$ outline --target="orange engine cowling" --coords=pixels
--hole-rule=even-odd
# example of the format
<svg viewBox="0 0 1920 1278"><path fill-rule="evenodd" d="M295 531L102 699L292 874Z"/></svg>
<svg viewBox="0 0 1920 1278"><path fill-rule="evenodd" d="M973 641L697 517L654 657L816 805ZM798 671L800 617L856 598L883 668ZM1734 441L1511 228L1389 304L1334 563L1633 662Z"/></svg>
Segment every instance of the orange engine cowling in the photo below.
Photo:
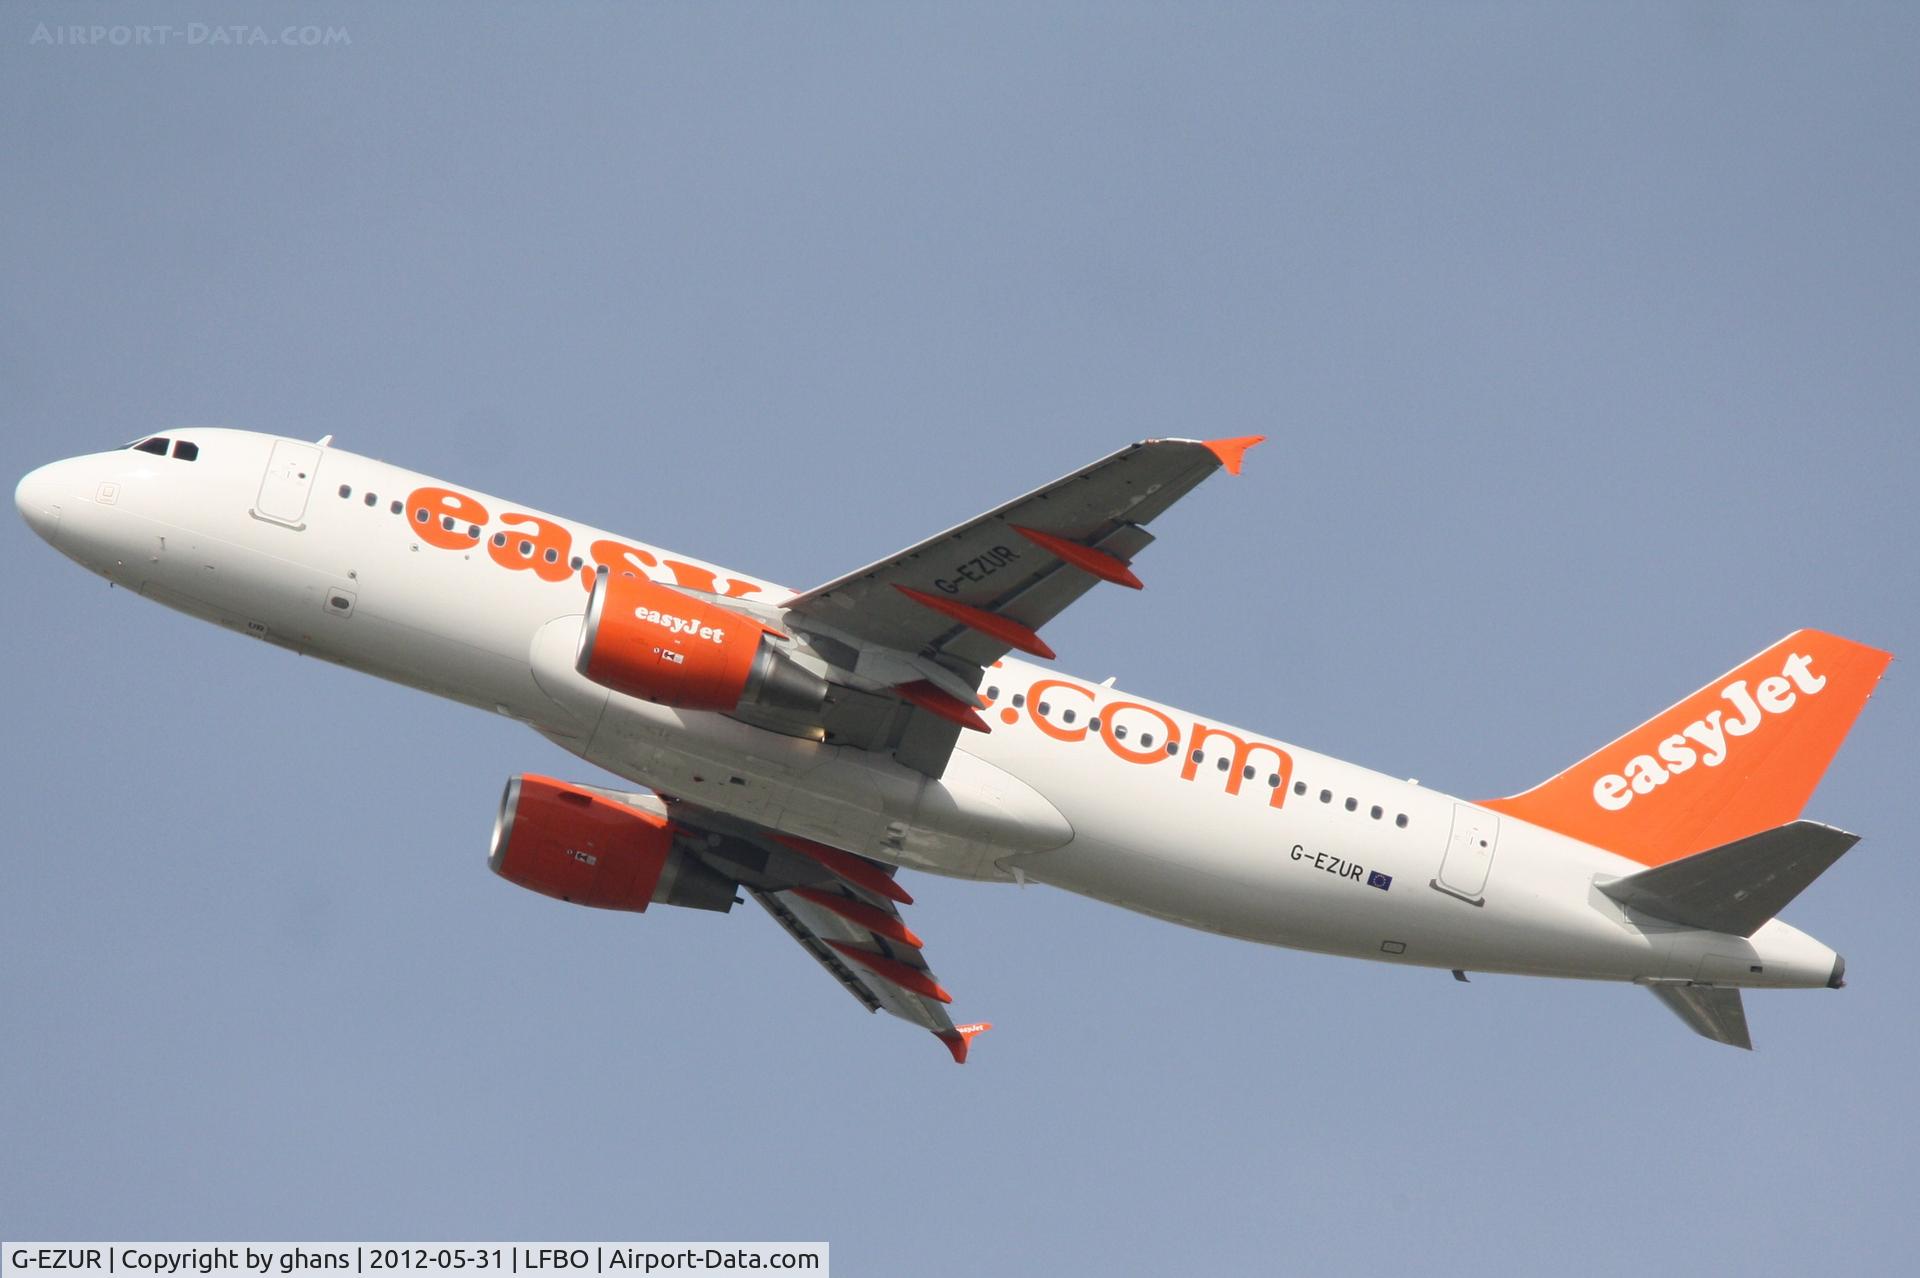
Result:
<svg viewBox="0 0 1920 1278"><path fill-rule="evenodd" d="M579 673L594 682L632 696L677 708L729 711L746 702L801 711L818 709L827 692L826 682L781 653L771 640L777 634L758 620L637 575L611 575L604 566L598 570L581 633L575 664Z"/></svg>
<svg viewBox="0 0 1920 1278"><path fill-rule="evenodd" d="M722 911L732 908L736 883L676 847L672 823L663 816L546 777L523 775L508 781L494 830L489 859L490 869L512 883L557 899L596 908L642 912L653 902Z"/></svg>

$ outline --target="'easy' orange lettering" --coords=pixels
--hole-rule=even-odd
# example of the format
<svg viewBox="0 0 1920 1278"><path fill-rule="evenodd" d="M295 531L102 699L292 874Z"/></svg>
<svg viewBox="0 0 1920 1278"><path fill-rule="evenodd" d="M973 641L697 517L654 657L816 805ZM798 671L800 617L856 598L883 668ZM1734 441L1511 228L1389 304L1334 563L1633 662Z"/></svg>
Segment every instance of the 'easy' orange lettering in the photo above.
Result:
<svg viewBox="0 0 1920 1278"><path fill-rule="evenodd" d="M444 549L458 549L472 546L475 540L467 530L467 526L483 526L490 520L486 508L476 500L449 489L429 486L416 489L409 495L406 505L409 521L416 535L429 544Z"/></svg>

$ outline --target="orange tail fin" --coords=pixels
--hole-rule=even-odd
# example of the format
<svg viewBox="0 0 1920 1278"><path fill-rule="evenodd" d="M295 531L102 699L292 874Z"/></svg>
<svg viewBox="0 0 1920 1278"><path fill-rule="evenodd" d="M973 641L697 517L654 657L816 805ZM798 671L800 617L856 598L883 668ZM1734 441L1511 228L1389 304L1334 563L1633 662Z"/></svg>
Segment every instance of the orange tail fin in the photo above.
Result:
<svg viewBox="0 0 1920 1278"><path fill-rule="evenodd" d="M1892 654L1818 631L1801 629L1578 763L1525 793L1481 805L1653 866L1726 844L1796 819L1889 662Z"/></svg>

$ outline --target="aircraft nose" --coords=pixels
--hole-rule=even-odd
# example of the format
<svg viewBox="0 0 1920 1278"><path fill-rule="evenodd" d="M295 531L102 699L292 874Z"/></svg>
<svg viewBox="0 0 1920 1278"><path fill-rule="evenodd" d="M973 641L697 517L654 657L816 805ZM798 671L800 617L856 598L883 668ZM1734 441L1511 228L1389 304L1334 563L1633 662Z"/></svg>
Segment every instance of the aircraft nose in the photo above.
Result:
<svg viewBox="0 0 1920 1278"><path fill-rule="evenodd" d="M60 522L59 488L52 473L59 462L28 472L16 486L15 501L23 519L36 534L51 544L56 541Z"/></svg>

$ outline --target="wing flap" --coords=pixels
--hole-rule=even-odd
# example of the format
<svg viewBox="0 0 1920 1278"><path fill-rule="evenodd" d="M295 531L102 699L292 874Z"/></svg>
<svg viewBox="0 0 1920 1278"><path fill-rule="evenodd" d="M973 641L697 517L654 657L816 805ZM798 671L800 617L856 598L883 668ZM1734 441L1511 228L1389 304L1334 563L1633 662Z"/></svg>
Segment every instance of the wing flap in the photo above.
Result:
<svg viewBox="0 0 1920 1278"><path fill-rule="evenodd" d="M798 916L771 893L754 890L750 894L770 915L858 1001L871 1012L880 1010L883 1004L878 996L838 954L826 946L818 935L810 931Z"/></svg>
<svg viewBox="0 0 1920 1278"><path fill-rule="evenodd" d="M893 882L891 868L848 852L789 836L677 800L669 804L674 825L696 835L697 854L715 869L735 879L834 980L869 1011L883 1011L933 1032L960 1062L974 1027L956 1027L945 1009L950 998L934 976L922 952L920 939L906 924L899 907L912 898Z"/></svg>
<svg viewBox="0 0 1920 1278"><path fill-rule="evenodd" d="M893 942L832 911L790 891L767 892L755 890L753 896L817 960L869 1010L882 1010L941 1036L955 1030L942 1001L910 989L875 969L884 966L896 966L918 975L928 988L939 988L918 949Z"/></svg>

